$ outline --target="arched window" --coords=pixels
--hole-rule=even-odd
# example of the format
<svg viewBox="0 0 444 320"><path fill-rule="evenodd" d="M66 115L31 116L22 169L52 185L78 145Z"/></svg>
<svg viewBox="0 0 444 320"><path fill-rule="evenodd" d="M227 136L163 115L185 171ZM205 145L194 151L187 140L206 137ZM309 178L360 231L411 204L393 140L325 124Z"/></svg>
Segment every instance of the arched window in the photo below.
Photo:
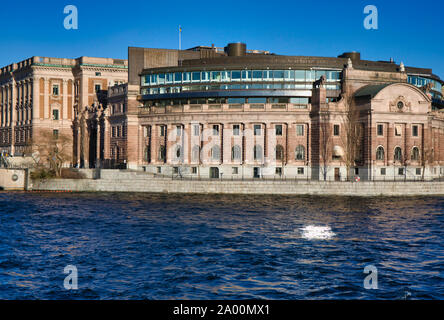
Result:
<svg viewBox="0 0 444 320"><path fill-rule="evenodd" d="M299 145L296 147L295 154L295 159L299 161L301 161L305 160L305 147L301 145Z"/></svg>
<svg viewBox="0 0 444 320"><path fill-rule="evenodd" d="M417 147L413 147L411 155L411 160L414 161L418 161L419 159L419 148Z"/></svg>
<svg viewBox="0 0 444 320"><path fill-rule="evenodd" d="M233 161L240 160L241 160L241 147L238 145L236 145L232 147L232 159Z"/></svg>
<svg viewBox="0 0 444 320"><path fill-rule="evenodd" d="M276 160L283 161L284 157L284 149L282 145L277 145L276 148Z"/></svg>
<svg viewBox="0 0 444 320"><path fill-rule="evenodd" d="M385 152L383 147L381 146L380 145L377 149L376 154L376 160L380 160L381 161L385 160Z"/></svg>
<svg viewBox="0 0 444 320"><path fill-rule="evenodd" d="M258 161L262 160L263 156L263 151L261 146L259 145L255 145L253 149L254 159L254 160Z"/></svg>
<svg viewBox="0 0 444 320"><path fill-rule="evenodd" d="M394 151L394 160L397 161L402 161L402 149L400 147L396 147Z"/></svg>
<svg viewBox="0 0 444 320"><path fill-rule="evenodd" d="M192 161L194 162L198 162L200 158L200 147L197 145L195 145L192 150Z"/></svg>
<svg viewBox="0 0 444 320"><path fill-rule="evenodd" d="M158 160L163 162L166 161L166 147L162 145L160 146L159 147Z"/></svg>
<svg viewBox="0 0 444 320"><path fill-rule="evenodd" d="M213 161L220 161L220 148L217 144L216 146L213 146L211 150L211 157Z"/></svg>

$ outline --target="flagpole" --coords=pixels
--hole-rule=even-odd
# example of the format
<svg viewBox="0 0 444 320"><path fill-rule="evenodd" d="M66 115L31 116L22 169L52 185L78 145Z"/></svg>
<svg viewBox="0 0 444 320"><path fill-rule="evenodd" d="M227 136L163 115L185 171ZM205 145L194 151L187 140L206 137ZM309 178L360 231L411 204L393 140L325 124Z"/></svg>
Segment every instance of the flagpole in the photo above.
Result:
<svg viewBox="0 0 444 320"><path fill-rule="evenodd" d="M180 25L179 26L179 50L181 50L181 37L182 29Z"/></svg>

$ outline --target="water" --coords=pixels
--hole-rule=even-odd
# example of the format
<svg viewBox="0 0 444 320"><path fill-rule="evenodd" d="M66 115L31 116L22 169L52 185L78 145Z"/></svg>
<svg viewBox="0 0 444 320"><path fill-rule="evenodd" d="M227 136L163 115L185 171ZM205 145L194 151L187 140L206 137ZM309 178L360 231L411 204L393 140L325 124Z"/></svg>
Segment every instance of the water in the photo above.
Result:
<svg viewBox="0 0 444 320"><path fill-rule="evenodd" d="M444 254L443 250L444 198L377 198L264 196L104 194L18 193L0 193L0 299L357 299L444 299ZM79 291L64 290L64 267L75 264L79 274ZM364 290L364 267L372 264L378 269L378 290Z"/></svg>

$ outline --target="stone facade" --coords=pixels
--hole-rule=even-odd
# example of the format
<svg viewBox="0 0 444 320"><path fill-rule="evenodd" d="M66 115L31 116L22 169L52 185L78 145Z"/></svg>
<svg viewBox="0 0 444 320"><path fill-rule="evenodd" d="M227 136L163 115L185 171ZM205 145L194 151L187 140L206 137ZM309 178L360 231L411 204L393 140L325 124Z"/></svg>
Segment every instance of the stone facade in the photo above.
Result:
<svg viewBox="0 0 444 320"><path fill-rule="evenodd" d="M73 144L72 166L88 166L92 159L97 159L96 155L89 150L92 145L100 145L89 141L91 137L100 141L99 135L94 135L98 120L96 110L106 109L106 94L108 86L127 81L128 69L126 60L84 57L76 59L65 59L41 57L34 57L0 69L0 111L1 115L0 134L0 153L15 156L31 155L34 150L33 142L38 141L41 132L49 130L56 134L63 134L72 138Z"/></svg>

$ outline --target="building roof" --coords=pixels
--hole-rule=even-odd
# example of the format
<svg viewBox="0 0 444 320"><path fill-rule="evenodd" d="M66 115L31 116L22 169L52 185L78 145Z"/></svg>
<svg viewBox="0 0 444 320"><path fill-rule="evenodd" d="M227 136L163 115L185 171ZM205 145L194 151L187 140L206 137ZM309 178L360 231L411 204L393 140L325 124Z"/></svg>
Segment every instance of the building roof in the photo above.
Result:
<svg viewBox="0 0 444 320"><path fill-rule="evenodd" d="M377 85L368 85L358 89L354 95L356 97L365 97L369 96L372 100L381 90L392 84L381 84Z"/></svg>

